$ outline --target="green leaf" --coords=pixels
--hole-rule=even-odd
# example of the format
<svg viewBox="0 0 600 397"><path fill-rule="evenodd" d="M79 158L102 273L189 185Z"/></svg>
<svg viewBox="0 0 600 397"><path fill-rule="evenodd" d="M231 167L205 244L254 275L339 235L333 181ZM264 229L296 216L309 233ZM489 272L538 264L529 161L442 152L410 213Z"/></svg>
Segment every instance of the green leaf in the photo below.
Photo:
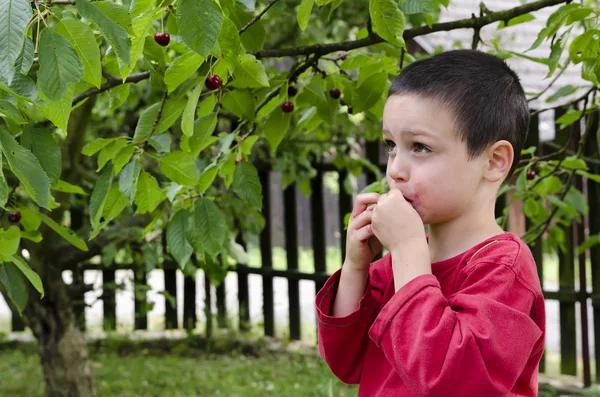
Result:
<svg viewBox="0 0 600 397"><path fill-rule="evenodd" d="M90 204L89 208L91 220L92 228L96 229L100 222L112 182L113 176L114 174L112 165L109 165L102 173L95 185L90 198Z"/></svg>
<svg viewBox="0 0 600 397"><path fill-rule="evenodd" d="M300 27L302 31L305 31L309 21L312 10L315 0L302 0L297 12L297 20Z"/></svg>
<svg viewBox="0 0 600 397"><path fill-rule="evenodd" d="M112 160L114 165L114 169L115 175L119 174L123 168L130 160L137 148L136 146L127 146L120 150Z"/></svg>
<svg viewBox="0 0 600 397"><path fill-rule="evenodd" d="M72 101L74 93L74 85L70 84L67 88L67 90L57 101L53 101L45 97L42 91L39 92L40 97L46 104L40 108L43 115L53 123L57 127L67 132L67 126L72 108Z"/></svg>
<svg viewBox="0 0 600 397"><path fill-rule="evenodd" d="M9 85L12 81L15 69L14 65L22 50L25 37L25 32L27 25L32 17L32 9L29 0L0 0L0 75L4 76Z"/></svg>
<svg viewBox="0 0 600 397"><path fill-rule="evenodd" d="M139 59L143 52L146 37L149 31L155 16L162 11L160 8L155 8L155 0L135 0L131 2L130 12L132 19L132 30L133 32L130 57L130 64L128 68L126 65L120 64L120 72L122 77L128 76L132 72L136 65L137 60Z"/></svg>
<svg viewBox="0 0 600 397"><path fill-rule="evenodd" d="M368 110L378 103L378 102L387 91L387 83L388 85L387 75L384 71L370 76L363 81L363 83L358 86L357 91L360 100L353 103L354 111L356 113Z"/></svg>
<svg viewBox="0 0 600 397"><path fill-rule="evenodd" d="M194 158L198 157L199 154L211 137L217 125L218 119L217 113L212 113L196 120L194 124L194 129L193 136L188 139L189 151Z"/></svg>
<svg viewBox="0 0 600 397"><path fill-rule="evenodd" d="M433 12L433 4L432 0L407 0L399 3L400 9L404 15L411 15L420 14L424 13L429 14Z"/></svg>
<svg viewBox="0 0 600 397"><path fill-rule="evenodd" d="M576 209L579 213L584 214L588 212L589 208L587 204L586 199L582 192L572 187L567 193L565 197L565 203Z"/></svg>
<svg viewBox="0 0 600 397"><path fill-rule="evenodd" d="M103 211L100 224L93 230L90 236L90 240L96 237L103 227L114 219L121 214L128 204L128 200L120 191L118 185L112 184L106 200L106 202Z"/></svg>
<svg viewBox="0 0 600 397"><path fill-rule="evenodd" d="M394 0L369 0L369 12L371 17L373 29L379 36L388 42L405 48L403 37L405 26L405 17Z"/></svg>
<svg viewBox="0 0 600 397"><path fill-rule="evenodd" d="M213 0L180 0L177 5L177 24L183 40L191 49L206 59L212 49L217 42L223 21L223 12L218 4Z"/></svg>
<svg viewBox="0 0 600 397"><path fill-rule="evenodd" d="M7 131L0 127L0 145L11 169L20 181L27 195L41 207L49 209L48 205L50 181L37 159L31 152L18 144L15 140Z"/></svg>
<svg viewBox="0 0 600 397"><path fill-rule="evenodd" d="M563 201L558 198L558 197L550 195L551 196L547 196L547 200L557 207L561 209L567 213L573 215L577 215L577 210Z"/></svg>
<svg viewBox="0 0 600 397"><path fill-rule="evenodd" d="M169 153L171 150L172 139L170 134L164 133L165 134L153 135L149 140L149 144L153 147L160 153Z"/></svg>
<svg viewBox="0 0 600 397"><path fill-rule="evenodd" d="M20 112L18 108L12 103L6 100L0 100L0 116L4 115L4 116L18 124L25 124L26 122Z"/></svg>
<svg viewBox="0 0 600 397"><path fill-rule="evenodd" d="M137 188L135 195L135 203L137 207L136 214L143 214L149 212L153 212L162 201L166 199L166 194L160 189L156 180L153 176L146 172L142 172L139 177Z"/></svg>
<svg viewBox="0 0 600 397"><path fill-rule="evenodd" d="M576 174L584 177L595 182L600 183L600 175L596 174L592 174L588 172L580 170L578 170L577 169Z"/></svg>
<svg viewBox="0 0 600 397"><path fill-rule="evenodd" d="M187 153L183 152L173 152L159 159L159 167L166 177L178 184L186 186L195 186L199 179L199 171L196 165L194 157Z"/></svg>
<svg viewBox="0 0 600 397"><path fill-rule="evenodd" d="M57 223L53 219L46 215L42 213L37 213L42 222L43 222L49 227L71 244L82 251L88 251L88 247L84 241L78 237L74 231L68 228Z"/></svg>
<svg viewBox="0 0 600 397"><path fill-rule="evenodd" d="M204 62L205 58L194 52L190 51L174 59L170 66L168 68L165 73L164 81L167 86L169 94L175 90L180 84L195 74L196 72Z"/></svg>
<svg viewBox="0 0 600 397"><path fill-rule="evenodd" d="M17 71L17 75L21 74L22 75L28 73L33 63L34 53L33 40L26 36L23 45L23 47L19 56L15 62L16 71ZM18 73L19 71L22 73Z"/></svg>
<svg viewBox="0 0 600 397"><path fill-rule="evenodd" d="M265 136L273 152L276 152L279 145L283 139L289 128L291 117L291 113L285 113L279 108L274 111L271 114L265 125L264 130Z"/></svg>
<svg viewBox="0 0 600 397"><path fill-rule="evenodd" d="M8 230L0 229L0 253L10 256L15 255L18 251L19 246L20 242L20 229L16 226L11 226Z"/></svg>
<svg viewBox="0 0 600 397"><path fill-rule="evenodd" d="M532 189L541 196L544 197L550 194L555 194L560 192L562 185L560 179L555 176L551 176L544 179Z"/></svg>
<svg viewBox="0 0 600 397"><path fill-rule="evenodd" d="M589 170L584 160L575 156L567 156L561 163L561 167L569 169L580 170Z"/></svg>
<svg viewBox="0 0 600 397"><path fill-rule="evenodd" d="M114 159L121 149L128 145L128 141L124 139L116 139L108 145L101 150L98 159L98 167L96 171L97 172L101 171L108 162L109 161Z"/></svg>
<svg viewBox="0 0 600 397"><path fill-rule="evenodd" d="M108 138L110 139L102 138L98 138L91 142L90 142L84 146L81 153L86 156L91 156L93 155L108 145L112 142L118 138Z"/></svg>
<svg viewBox="0 0 600 397"><path fill-rule="evenodd" d="M239 197L247 202L254 207L258 209L262 209L262 186L259 178L257 169L249 162L245 161L238 164L235 170L233 184L233 190Z"/></svg>
<svg viewBox="0 0 600 397"><path fill-rule="evenodd" d="M61 180L60 179L56 185L52 187L52 191L53 190L66 193L78 194L80 195L87 196L88 195L81 187L73 185L65 181Z"/></svg>
<svg viewBox="0 0 600 397"><path fill-rule="evenodd" d="M565 96L571 95L572 94L577 91L578 87L577 87L570 85L566 85L557 90L555 93L546 100L549 103L553 102Z"/></svg>
<svg viewBox="0 0 600 397"><path fill-rule="evenodd" d="M200 192L204 193L212 184L219 170L219 166L215 163L211 163L204 169L199 179L199 182L197 187Z"/></svg>
<svg viewBox="0 0 600 397"><path fill-rule="evenodd" d="M181 123L181 128L184 134L188 136L192 136L194 132L194 121L195 113L199 98L204 84L202 82L196 86L189 96L187 103L183 112Z"/></svg>
<svg viewBox="0 0 600 397"><path fill-rule="evenodd" d="M38 49L39 53L39 63L38 86L45 96L50 100L57 101L68 91L70 83L76 83L82 79L83 75L83 65L77 53L69 41L60 35L49 29L44 29L41 34L40 41Z"/></svg>
<svg viewBox="0 0 600 397"><path fill-rule="evenodd" d="M21 145L32 152L50 179L52 186L56 185L59 181L62 169L62 155L59 144L58 144L50 131L42 127L35 127L28 125L24 130L21 139Z"/></svg>
<svg viewBox="0 0 600 397"><path fill-rule="evenodd" d="M38 274L34 272L24 259L18 256L13 256L11 259L13 264L20 270L31 283L37 291L41 294L41 298L45 297L44 296L44 291L43 287L42 282Z"/></svg>
<svg viewBox="0 0 600 397"><path fill-rule="evenodd" d="M583 254L588 250L599 244L600 244L600 234L596 234L591 236L587 239L578 247L577 248L577 255L581 255Z"/></svg>
<svg viewBox="0 0 600 397"><path fill-rule="evenodd" d="M559 64L560 59L565 48L572 29L569 29L563 33L554 43L551 48L551 52L548 63L549 68L549 72L546 78L552 76Z"/></svg>
<svg viewBox="0 0 600 397"><path fill-rule="evenodd" d="M7 182L4 176L2 164L2 156L0 153L0 207L4 208L8 200L9 192Z"/></svg>
<svg viewBox="0 0 600 397"><path fill-rule="evenodd" d="M87 24L75 19L63 19L52 29L57 33L67 39L73 46L83 64L83 75L82 79L98 88L101 86L102 76L100 53L99 47L91 27Z"/></svg>
<svg viewBox="0 0 600 397"><path fill-rule="evenodd" d="M532 14L528 13L529 14L523 14L511 19L507 22L502 20L498 26L498 29L502 29L508 27L517 25L523 23L529 22L535 20L535 18Z"/></svg>
<svg viewBox="0 0 600 397"><path fill-rule="evenodd" d="M588 29L585 33L575 38L571 43L569 47L569 55L572 61L577 64L583 61L595 61L598 57L598 53L600 53L600 30L596 29Z"/></svg>
<svg viewBox="0 0 600 397"><path fill-rule="evenodd" d="M141 171L141 163L139 159L134 159L127 164L120 175L119 180L119 188L121 192L128 200L130 204L132 204L136 196L137 189L139 176Z"/></svg>
<svg viewBox="0 0 600 397"><path fill-rule="evenodd" d="M567 18L570 14L576 11L582 6L579 4L568 4L561 7L552 14L548 19L545 27L540 31L536 40L532 46L527 52L537 48L546 38L554 36L558 31L560 27L564 25Z"/></svg>
<svg viewBox="0 0 600 397"><path fill-rule="evenodd" d="M193 247L187 239L186 236L187 225L191 215L187 210L180 210L169 223L166 234L167 248L182 269L186 266L193 253Z"/></svg>
<svg viewBox="0 0 600 397"><path fill-rule="evenodd" d="M137 123L134 135L133 140L139 142L145 141L150 135L152 132L152 127L158 115L158 112L161 104L162 103L158 102L145 109L141 114Z"/></svg>
<svg viewBox="0 0 600 397"><path fill-rule="evenodd" d="M96 5L96 3L91 3L87 0L76 0L77 8L81 16L94 22L98 27L108 42L112 47L117 55L125 64L129 65L130 63L131 42L127 30L117 23L115 22L99 8Z"/></svg>
<svg viewBox="0 0 600 397"><path fill-rule="evenodd" d="M211 200L204 198L200 198L197 202L194 215L194 220L195 226L199 233L202 247L207 253L214 256L218 254L221 250L227 235L227 229L226 220L220 209Z"/></svg>
<svg viewBox="0 0 600 397"><path fill-rule="evenodd" d="M255 100L252 94L249 90L242 90L236 89L224 95L222 100L222 104L225 109L230 111L240 118L251 120L254 120L254 117L256 105Z"/></svg>
<svg viewBox="0 0 600 397"><path fill-rule="evenodd" d="M166 100L160 120L153 134L160 134L168 130L182 114L184 108L186 103L185 99L175 98L170 98Z"/></svg>
<svg viewBox="0 0 600 397"><path fill-rule="evenodd" d="M251 54L245 54L240 57L238 65L236 67L236 78L233 82L237 88L255 88L268 87L270 86L268 77L266 74L264 65Z"/></svg>
<svg viewBox="0 0 600 397"><path fill-rule="evenodd" d="M581 119L582 115L582 111L578 110L577 111L573 110L571 110L564 114L558 119L556 121L557 124L560 124L560 129L564 128L568 126Z"/></svg>
<svg viewBox="0 0 600 397"><path fill-rule="evenodd" d="M28 287L21 272L17 268L13 263L0 264L0 282L6 285L8 296L16 306L21 315L28 301L29 295Z"/></svg>
<svg viewBox="0 0 600 397"><path fill-rule="evenodd" d="M253 135L246 138L240 143L243 155L247 156L251 154L251 150L253 146L259 138L257 135Z"/></svg>
<svg viewBox="0 0 600 397"><path fill-rule="evenodd" d="M237 27L231 19L225 16L218 40L225 61L228 66L230 72L233 73L238 58L243 51L240 38Z"/></svg>

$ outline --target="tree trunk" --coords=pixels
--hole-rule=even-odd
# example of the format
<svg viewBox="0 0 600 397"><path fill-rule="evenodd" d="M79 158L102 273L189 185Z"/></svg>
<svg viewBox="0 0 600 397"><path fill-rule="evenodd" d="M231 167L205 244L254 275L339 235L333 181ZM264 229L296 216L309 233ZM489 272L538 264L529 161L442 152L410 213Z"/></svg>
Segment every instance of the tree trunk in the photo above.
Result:
<svg viewBox="0 0 600 397"><path fill-rule="evenodd" d="M85 397L96 396L96 391L89 361L87 347L83 334L78 326L66 285L63 281L60 272L48 265L44 279L45 297L40 300L38 296L32 294L24 312L24 318L38 341L38 352L41 359L46 386L46 397Z"/></svg>

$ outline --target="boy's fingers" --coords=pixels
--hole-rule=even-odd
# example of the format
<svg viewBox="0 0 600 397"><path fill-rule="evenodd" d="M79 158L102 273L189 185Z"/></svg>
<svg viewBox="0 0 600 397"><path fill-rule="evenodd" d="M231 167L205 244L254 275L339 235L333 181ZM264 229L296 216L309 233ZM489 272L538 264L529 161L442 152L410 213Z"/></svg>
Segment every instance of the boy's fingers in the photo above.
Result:
<svg viewBox="0 0 600 397"><path fill-rule="evenodd" d="M357 196L352 213L352 218L354 218L367 209L370 204L376 204L379 198L379 193L364 193L366 194L361 194Z"/></svg>
<svg viewBox="0 0 600 397"><path fill-rule="evenodd" d="M360 214L355 218L351 220L348 229L351 230L357 230L361 228L370 223L373 215L373 211L370 209L373 207L369 207L369 208Z"/></svg>
<svg viewBox="0 0 600 397"><path fill-rule="evenodd" d="M359 240L362 244L363 243L367 242L369 238L373 237L374 235L371 224L368 224L355 232L354 237L358 242Z"/></svg>

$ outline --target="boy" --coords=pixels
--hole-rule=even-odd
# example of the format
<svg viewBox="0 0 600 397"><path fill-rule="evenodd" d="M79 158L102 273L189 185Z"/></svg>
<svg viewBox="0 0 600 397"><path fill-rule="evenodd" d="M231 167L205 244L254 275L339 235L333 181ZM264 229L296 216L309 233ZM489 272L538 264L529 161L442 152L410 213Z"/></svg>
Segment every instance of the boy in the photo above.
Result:
<svg viewBox="0 0 600 397"><path fill-rule="evenodd" d="M383 114L383 135L389 154L386 176L390 191L386 194L368 193L357 197L348 229L346 257L342 268L332 275L316 298L320 352L334 374L346 383L359 383L359 396L438 397L537 396L538 365L544 348L545 324L544 301L534 261L529 249L515 234L503 232L495 221L494 206L497 192L502 182L518 164L529 121L528 105L517 76L501 59L470 49L443 53L407 66L392 84ZM369 264L383 246L389 251L388 256ZM428 236L424 231L424 224L428 224Z"/></svg>

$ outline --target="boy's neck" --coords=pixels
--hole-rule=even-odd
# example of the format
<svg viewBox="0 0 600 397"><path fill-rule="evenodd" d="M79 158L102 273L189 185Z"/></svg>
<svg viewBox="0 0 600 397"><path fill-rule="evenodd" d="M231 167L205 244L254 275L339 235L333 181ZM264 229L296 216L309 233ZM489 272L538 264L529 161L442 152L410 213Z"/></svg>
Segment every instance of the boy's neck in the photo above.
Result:
<svg viewBox="0 0 600 397"><path fill-rule="evenodd" d="M504 232L497 223L494 216L494 211L493 206L491 208L479 211L470 211L462 216L444 223L428 225L428 238L431 261L432 263L451 258L464 252L481 242L489 238Z"/></svg>

